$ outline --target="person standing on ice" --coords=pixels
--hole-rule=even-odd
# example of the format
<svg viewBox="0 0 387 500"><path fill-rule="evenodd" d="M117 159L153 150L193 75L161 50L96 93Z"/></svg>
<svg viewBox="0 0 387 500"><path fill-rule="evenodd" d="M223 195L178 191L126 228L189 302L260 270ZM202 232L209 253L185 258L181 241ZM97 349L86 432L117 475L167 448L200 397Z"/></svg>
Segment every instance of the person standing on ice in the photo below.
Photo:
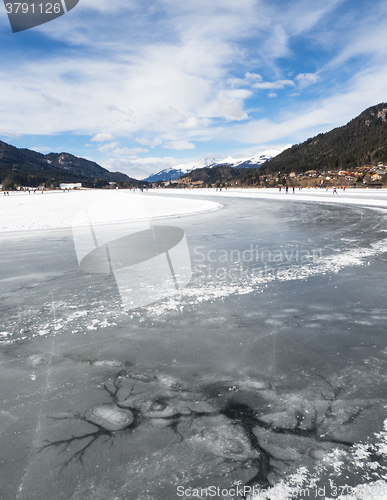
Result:
<svg viewBox="0 0 387 500"><path fill-rule="evenodd" d="M338 194L336 188L337 187L333 187L333 194Z"/></svg>

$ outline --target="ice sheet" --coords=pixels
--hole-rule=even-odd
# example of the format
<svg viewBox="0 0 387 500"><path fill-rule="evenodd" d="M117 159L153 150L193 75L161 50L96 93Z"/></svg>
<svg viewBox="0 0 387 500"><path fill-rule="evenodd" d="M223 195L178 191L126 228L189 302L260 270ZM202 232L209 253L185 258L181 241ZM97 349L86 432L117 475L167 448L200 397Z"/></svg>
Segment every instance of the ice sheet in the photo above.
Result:
<svg viewBox="0 0 387 500"><path fill-rule="evenodd" d="M62 228L74 226L74 224L83 225L84 221L75 219L79 213L92 207L93 224L110 224L145 219L155 219L195 214L220 209L222 205L212 201L194 200L168 197L159 198L149 197L147 192L121 190L117 191L95 190L88 191L30 193L26 192L11 192L10 196L0 196L0 203L1 216L0 223L0 232Z"/></svg>

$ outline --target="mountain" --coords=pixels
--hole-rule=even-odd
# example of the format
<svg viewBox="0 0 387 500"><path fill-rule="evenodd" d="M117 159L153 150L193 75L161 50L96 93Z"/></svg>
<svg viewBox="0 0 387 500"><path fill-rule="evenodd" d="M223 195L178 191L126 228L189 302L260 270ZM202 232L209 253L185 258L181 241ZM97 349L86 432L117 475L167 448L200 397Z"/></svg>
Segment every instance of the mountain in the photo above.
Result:
<svg viewBox="0 0 387 500"><path fill-rule="evenodd" d="M152 182L162 181L175 180L179 178L183 175L197 168L202 168L216 163L216 160L213 158L204 158L197 162L193 162L193 161L167 168L160 171L151 175L144 179L145 181Z"/></svg>
<svg viewBox="0 0 387 500"><path fill-rule="evenodd" d="M206 185L221 185L225 183L237 186L261 185L266 183L265 177L273 173L275 178L280 171L282 176L292 172L301 173L311 170L321 171L338 170L350 171L367 164L375 165L380 162L387 164L387 103L381 103L367 109L344 126L336 128L329 132L320 134L302 143L284 149L264 152L252 157L237 160L229 157L203 168L190 169L181 176L185 184L193 183L201 181Z"/></svg>
<svg viewBox="0 0 387 500"><path fill-rule="evenodd" d="M387 163L387 103L381 103L367 109L358 116L345 125L334 129L329 132L318 135L292 147L284 151L262 167L262 173L270 173L279 172L286 174L293 171L301 173L310 170L324 171L329 170L351 170L367 164Z"/></svg>
<svg viewBox="0 0 387 500"><path fill-rule="evenodd" d="M106 183L110 181L115 182L139 182L130 178L125 174L118 172L111 172L92 161L82 158L80 158L68 153L50 153L46 155L27 149L19 149L4 142L0 141L0 180L17 183L24 185L35 186L42 183L50 181L59 182L85 182L96 179L100 179Z"/></svg>
<svg viewBox="0 0 387 500"><path fill-rule="evenodd" d="M214 166L227 165L234 168L257 168L264 164L265 162L269 161L274 157L283 152L283 151L290 146L285 146L287 147L283 147L271 150L267 150L253 156L240 159L235 159L230 156L222 160L217 162Z"/></svg>
<svg viewBox="0 0 387 500"><path fill-rule="evenodd" d="M222 183L232 181L240 176L244 172L244 168L235 167L225 164L219 165L195 169L183 175L181 178L184 182L185 179L191 183L202 181L206 184L213 185L218 181Z"/></svg>
<svg viewBox="0 0 387 500"><path fill-rule="evenodd" d="M44 156L44 161L52 167L57 168L63 171L67 171L73 174L80 176L94 178L99 178L114 182L121 181L126 181L130 178L125 174L118 172L111 172L92 161L82 158L77 157L68 153L51 153Z"/></svg>
<svg viewBox="0 0 387 500"><path fill-rule="evenodd" d="M222 165L226 165L232 168L238 167L241 168L257 168L267 161L271 160L275 156L282 152L285 148L278 148L276 149L264 151L254 156L240 159L236 159L230 156L221 160L217 160L214 158L204 158L197 162L190 162L162 170L154 174L152 174L144 180L150 182L174 180L178 179L184 175L197 169L208 168L206 167L214 168Z"/></svg>

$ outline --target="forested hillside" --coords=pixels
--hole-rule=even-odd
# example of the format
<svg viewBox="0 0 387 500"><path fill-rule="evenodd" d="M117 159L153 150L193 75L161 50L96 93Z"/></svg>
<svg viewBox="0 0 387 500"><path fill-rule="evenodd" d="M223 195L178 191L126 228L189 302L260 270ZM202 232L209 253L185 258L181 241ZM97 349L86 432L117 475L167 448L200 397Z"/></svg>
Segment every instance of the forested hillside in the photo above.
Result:
<svg viewBox="0 0 387 500"><path fill-rule="evenodd" d="M324 134L320 134L302 143L293 146L264 164L261 169L261 173L279 172L283 173L298 172L304 172L310 170L330 170L334 169L345 170L355 169L365 164L371 163L375 164L379 162L387 163L387 103L381 103L366 110L347 124Z"/></svg>

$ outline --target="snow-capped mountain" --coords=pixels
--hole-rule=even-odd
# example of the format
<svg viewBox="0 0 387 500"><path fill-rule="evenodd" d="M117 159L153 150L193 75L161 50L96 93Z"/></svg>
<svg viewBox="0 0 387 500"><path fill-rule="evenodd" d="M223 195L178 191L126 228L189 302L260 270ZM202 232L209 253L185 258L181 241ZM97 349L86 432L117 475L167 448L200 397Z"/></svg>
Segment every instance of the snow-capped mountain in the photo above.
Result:
<svg viewBox="0 0 387 500"><path fill-rule="evenodd" d="M212 158L204 158L199 161L200 162L194 161L189 162L164 169L156 173L152 174L143 180L150 182L165 181L171 180L175 180L179 178L183 175L197 168L202 168L214 165L216 164L216 159Z"/></svg>
<svg viewBox="0 0 387 500"><path fill-rule="evenodd" d="M279 148L271 150L267 150L257 154L253 156L240 159L235 159L230 156L216 163L219 164L226 164L233 167L244 168L256 168L258 167L267 161L271 160L275 156L279 154L284 151L287 147L283 148Z"/></svg>
<svg viewBox="0 0 387 500"><path fill-rule="evenodd" d="M220 160L213 158L204 158L197 162L192 161L184 164L180 164L160 171L154 174L152 174L144 180L150 182L174 180L178 179L183 175L192 171L192 170L207 167L214 167L220 165L227 165L232 167L245 168L256 168L280 153L290 146L270 150L266 150L254 156L237 159L230 156Z"/></svg>

